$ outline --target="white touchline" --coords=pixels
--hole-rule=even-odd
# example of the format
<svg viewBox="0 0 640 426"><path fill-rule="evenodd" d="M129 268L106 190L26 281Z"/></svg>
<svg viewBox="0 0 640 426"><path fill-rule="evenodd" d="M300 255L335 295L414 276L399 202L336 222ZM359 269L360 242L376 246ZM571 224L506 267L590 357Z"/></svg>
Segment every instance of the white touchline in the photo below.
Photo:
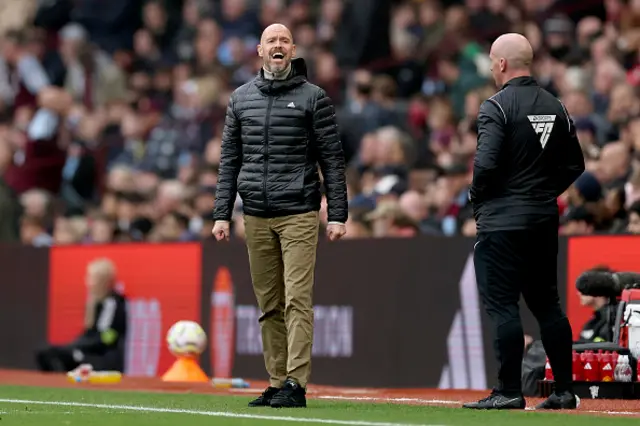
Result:
<svg viewBox="0 0 640 426"><path fill-rule="evenodd" d="M50 411L37 411L31 410L27 411L23 410L15 410L11 411L6 411L0 412L0 414L11 415L43 415L60 414L68 415L77 414L77 412L69 411L58 411L54 412ZM82 411L83 414L88 411ZM121 412L124 413L124 411Z"/></svg>
<svg viewBox="0 0 640 426"><path fill-rule="evenodd" d="M428 399L414 398L389 398L385 397L347 396L318 396L317 399L343 400L362 401L389 402L399 402L406 403L408 402L426 404L441 404L454 405L461 404L461 401L445 400Z"/></svg>
<svg viewBox="0 0 640 426"><path fill-rule="evenodd" d="M73 407L86 407L113 410L119 410L145 412L185 414L199 415L217 417L238 418L292 422L300 422L339 425L354 426L444 426L442 425L416 424L410 423L393 423L341 420L279 416L257 415L228 412L198 411L200 410L176 409L122 405L100 404L81 403L77 402L51 401L21 400L19 399L0 399L0 403L30 404L37 405L51 405Z"/></svg>
<svg viewBox="0 0 640 426"><path fill-rule="evenodd" d="M636 416L640 415L640 413L638 412L615 411L603 411L590 410L586 411L583 411L587 413L600 414L617 415L626 416ZM581 411L583 410L578 410Z"/></svg>
<svg viewBox="0 0 640 426"><path fill-rule="evenodd" d="M640 412L613 411L595 410L585 410L578 408L575 412L579 413L583 413L598 414L603 415L603 414L615 416L615 415L626 416L640 416ZM537 410L533 407L527 407L524 411L540 412L544 412L546 410Z"/></svg>

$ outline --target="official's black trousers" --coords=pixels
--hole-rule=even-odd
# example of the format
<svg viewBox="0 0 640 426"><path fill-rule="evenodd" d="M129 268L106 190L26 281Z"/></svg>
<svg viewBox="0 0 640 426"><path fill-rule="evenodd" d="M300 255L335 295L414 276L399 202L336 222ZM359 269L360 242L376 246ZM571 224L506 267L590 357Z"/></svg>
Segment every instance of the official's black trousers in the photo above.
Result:
<svg viewBox="0 0 640 426"><path fill-rule="evenodd" d="M36 355L36 359L38 366L41 371L52 372L67 372L79 366L80 362L73 358L73 347L69 346L50 346L51 347L38 351Z"/></svg>
<svg viewBox="0 0 640 426"><path fill-rule="evenodd" d="M493 323L495 334L495 348L499 364L498 385L496 390L506 395L521 395L521 374L524 345L524 335L518 305L521 293L539 324L543 344L553 370L557 391L572 390L572 333L570 324L560 305L557 284L558 222L551 222L525 230L479 232L474 250L474 260L478 289L485 308Z"/></svg>
<svg viewBox="0 0 640 426"><path fill-rule="evenodd" d="M105 352L95 353L83 351L81 359L74 357L75 346L73 344L62 346L50 346L36 352L36 361L40 371L53 372L67 372L74 369L82 364L91 364L96 371L107 370L124 371L124 352L123 348L119 347L114 348Z"/></svg>

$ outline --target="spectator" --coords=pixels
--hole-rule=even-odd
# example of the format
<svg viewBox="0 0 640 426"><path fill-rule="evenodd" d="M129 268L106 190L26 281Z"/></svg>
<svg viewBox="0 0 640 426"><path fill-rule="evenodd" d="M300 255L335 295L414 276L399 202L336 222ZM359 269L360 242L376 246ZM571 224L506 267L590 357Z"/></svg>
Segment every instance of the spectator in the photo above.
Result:
<svg viewBox="0 0 640 426"><path fill-rule="evenodd" d="M372 235L371 230L369 223L359 218L355 219L349 218L346 224L347 230L345 237L349 239L371 238Z"/></svg>
<svg viewBox="0 0 640 426"><path fill-rule="evenodd" d="M414 237L419 234L419 228L416 222L404 214L400 214L393 217L388 231L388 235L392 237L398 237L403 238Z"/></svg>
<svg viewBox="0 0 640 426"><path fill-rule="evenodd" d="M629 210L629 221L627 231L632 234L640 234L640 200L631 206Z"/></svg>
<svg viewBox="0 0 640 426"><path fill-rule="evenodd" d="M629 153L629 148L622 142L616 142L605 145L600 154L599 164L595 172L600 182L606 186L611 187L624 184L630 172L631 160Z"/></svg>
<svg viewBox="0 0 640 426"><path fill-rule="evenodd" d="M55 220L53 238L55 245L68 245L79 244L83 242L88 232L88 226L85 218L80 216L74 217L59 217Z"/></svg>
<svg viewBox="0 0 640 426"><path fill-rule="evenodd" d="M580 206L571 211L572 212L564 217L564 223L561 228L561 234L570 236L575 235L584 235L593 233L596 222L594 215L590 212L584 206Z"/></svg>
<svg viewBox="0 0 640 426"><path fill-rule="evenodd" d="M105 53L93 47L89 44L87 31L81 26L73 23L65 26L60 32L60 52L66 68L66 78L64 84L65 89L72 94L75 101L82 104L89 109L103 105L114 100L123 100L125 96L125 77L122 72Z"/></svg>
<svg viewBox="0 0 640 426"><path fill-rule="evenodd" d="M20 202L25 215L42 220L45 224L49 222L53 213L52 195L43 190L33 189L22 194L20 198Z"/></svg>
<svg viewBox="0 0 640 426"><path fill-rule="evenodd" d="M381 237L388 236L392 230L395 220L403 214L403 213L396 201L388 201L384 203L380 203L376 209L364 217L365 219L371 223L372 233L372 237Z"/></svg>
<svg viewBox="0 0 640 426"><path fill-rule="evenodd" d="M0 141L0 242L14 242L18 240L18 223L20 212L19 205L12 190L8 187L2 176L6 170L11 160L11 154L10 149L5 141Z"/></svg>
<svg viewBox="0 0 640 426"><path fill-rule="evenodd" d="M50 247L53 243L53 238L47 233L45 223L43 219L39 217L29 216L23 216L21 220L20 233L20 239L23 244L38 247Z"/></svg>
<svg viewBox="0 0 640 426"><path fill-rule="evenodd" d="M406 119L400 114L396 95L397 89L396 83L390 76L382 75L373 78L371 85L371 98L376 108L375 118L368 130L374 130L381 127L391 126L403 129L406 127Z"/></svg>
<svg viewBox="0 0 640 426"><path fill-rule="evenodd" d="M99 244L105 244L113 242L116 229L116 225L110 217L102 213L98 212L91 217L90 222L90 229L88 239L88 243Z"/></svg>
<svg viewBox="0 0 640 426"><path fill-rule="evenodd" d="M158 225L156 237L157 241L166 242L189 241L193 239L194 237L189 230L189 218L186 216L176 211L172 211L161 219Z"/></svg>
<svg viewBox="0 0 640 426"><path fill-rule="evenodd" d="M621 291L615 280L612 276L612 271L605 268L596 268L582 273L576 282L576 288L580 297L580 304L593 310L593 315L583 327L580 333L577 343L602 342L611 342L613 339L613 324L615 321L617 305L618 305L617 299L620 295Z"/></svg>
<svg viewBox="0 0 640 426"><path fill-rule="evenodd" d="M64 162L64 152L60 146L61 119L65 117L70 108L71 101L68 94L53 88L39 59L28 50L27 30L14 30L5 34L2 46L2 54L4 61L0 66L4 68L2 85L7 88L11 88L7 94L12 98L8 103L12 105L16 114L16 120L19 124L19 130L11 139L15 153L13 163L7 172L7 182L18 193L34 188L43 188L57 193L62 178L61 173Z"/></svg>
<svg viewBox="0 0 640 426"><path fill-rule="evenodd" d="M37 0L10 0L8 1L3 1L0 6L0 33L5 33L10 30L22 29L34 19L37 7Z"/></svg>
<svg viewBox="0 0 640 426"><path fill-rule="evenodd" d="M399 206L409 218L418 223L425 219L428 215L428 211L426 201L422 195L416 191L408 191L401 195L399 202Z"/></svg>

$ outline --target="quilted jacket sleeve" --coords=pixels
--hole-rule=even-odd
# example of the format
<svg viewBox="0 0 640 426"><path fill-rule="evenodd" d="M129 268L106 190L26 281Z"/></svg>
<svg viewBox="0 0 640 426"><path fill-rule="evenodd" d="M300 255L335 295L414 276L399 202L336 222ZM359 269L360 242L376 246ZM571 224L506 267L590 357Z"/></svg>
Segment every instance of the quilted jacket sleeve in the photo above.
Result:
<svg viewBox="0 0 640 426"><path fill-rule="evenodd" d="M328 214L328 221L345 223L348 217L348 210L344 154L337 127L335 111L332 101L323 90L320 90L316 99L314 107L313 124L314 139L316 144L319 165L323 176L327 196Z"/></svg>
<svg viewBox="0 0 640 426"><path fill-rule="evenodd" d="M221 152L218 181L216 193L214 212L213 216L214 220L223 220L230 221L231 219L237 192L237 180L240 170L242 162L242 153L241 132L240 123L235 113L234 109L235 93L230 100L226 112L225 123L223 131Z"/></svg>

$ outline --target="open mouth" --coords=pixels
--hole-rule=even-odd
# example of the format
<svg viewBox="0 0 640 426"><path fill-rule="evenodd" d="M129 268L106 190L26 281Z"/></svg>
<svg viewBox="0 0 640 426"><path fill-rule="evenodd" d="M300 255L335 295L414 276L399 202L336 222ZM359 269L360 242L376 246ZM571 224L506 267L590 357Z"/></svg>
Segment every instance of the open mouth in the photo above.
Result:
<svg viewBox="0 0 640 426"><path fill-rule="evenodd" d="M272 56L273 59L284 59L284 54L279 52L275 53Z"/></svg>

